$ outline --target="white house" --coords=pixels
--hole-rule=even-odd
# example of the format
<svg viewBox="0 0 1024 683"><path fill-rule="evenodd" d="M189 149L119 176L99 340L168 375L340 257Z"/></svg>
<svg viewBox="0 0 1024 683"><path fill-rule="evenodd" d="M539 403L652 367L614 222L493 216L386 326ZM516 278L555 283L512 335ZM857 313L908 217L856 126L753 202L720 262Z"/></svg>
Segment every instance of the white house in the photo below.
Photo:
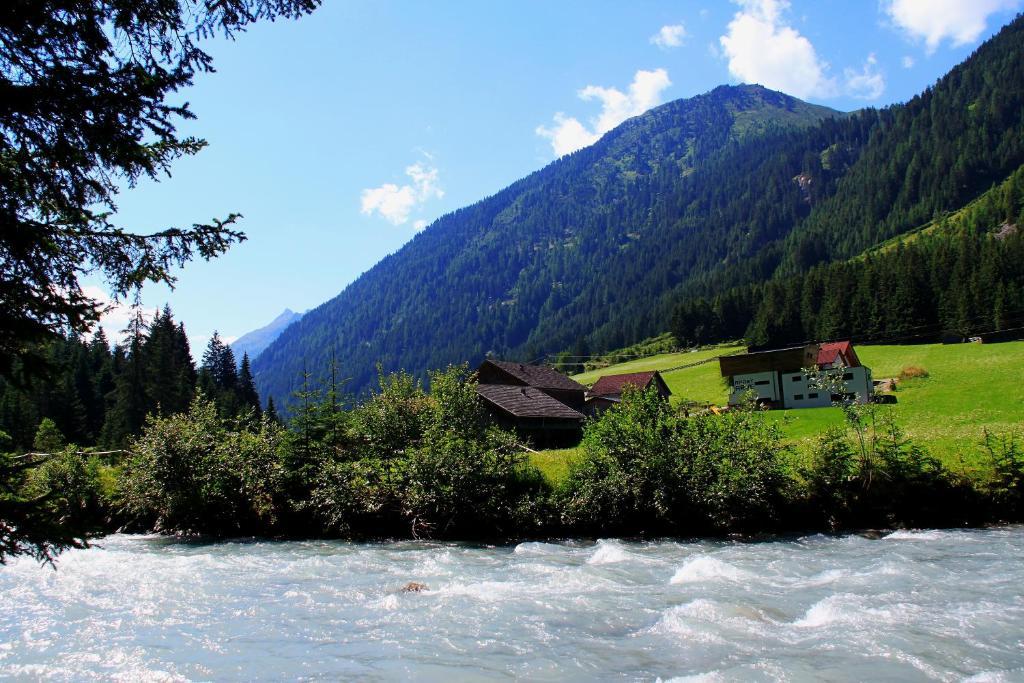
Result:
<svg viewBox="0 0 1024 683"><path fill-rule="evenodd" d="M854 399L862 403L870 402L873 391L871 370L861 364L851 341L809 345L719 358L722 377L728 378L730 383L729 405L741 404L752 391L756 401L770 408L804 408L828 406L839 399ZM813 367L828 374L836 375L841 372L842 394L834 394L818 386L818 382L803 371Z"/></svg>

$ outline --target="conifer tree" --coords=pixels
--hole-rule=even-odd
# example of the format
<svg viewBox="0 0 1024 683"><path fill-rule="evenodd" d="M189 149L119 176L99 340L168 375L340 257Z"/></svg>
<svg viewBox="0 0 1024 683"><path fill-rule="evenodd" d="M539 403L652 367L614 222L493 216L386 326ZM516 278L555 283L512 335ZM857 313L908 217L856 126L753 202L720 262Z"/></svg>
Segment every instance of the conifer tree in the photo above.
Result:
<svg viewBox="0 0 1024 683"><path fill-rule="evenodd" d="M247 353L244 353L238 375L238 385L237 389L239 406L243 410L252 410L254 415L258 418L262 415L260 400L251 371L249 358Z"/></svg>
<svg viewBox="0 0 1024 683"><path fill-rule="evenodd" d="M41 422L36 432L33 442L33 448L42 453L54 453L64 448L67 444L65 437L60 431L54 422L49 418L44 418Z"/></svg>
<svg viewBox="0 0 1024 683"><path fill-rule="evenodd" d="M139 433L151 408L147 391L146 370L143 351L145 341L146 325L141 313L137 311L125 332L128 334L128 349L120 351L123 359L116 375L115 384L110 408L107 413L101 439L104 445L113 448L123 447L130 436Z"/></svg>

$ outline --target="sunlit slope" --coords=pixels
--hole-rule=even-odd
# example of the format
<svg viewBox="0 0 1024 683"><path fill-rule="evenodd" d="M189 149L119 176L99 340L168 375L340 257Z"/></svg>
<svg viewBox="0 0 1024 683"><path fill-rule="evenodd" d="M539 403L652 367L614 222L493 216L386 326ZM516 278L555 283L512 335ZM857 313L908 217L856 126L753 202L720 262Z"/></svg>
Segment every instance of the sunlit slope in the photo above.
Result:
<svg viewBox="0 0 1024 683"><path fill-rule="evenodd" d="M973 462L977 445L986 430L993 433L1004 433L1016 429L1024 439L1024 341L995 344L934 344L899 346L857 346L857 352L863 363L872 369L875 379L898 376L905 367L915 366L926 370L929 377L898 382L898 404L891 408L908 435L953 467L959 467L961 455L967 467ZM714 361L666 372L664 378L673 392L675 402L685 399L723 404L727 401L726 389L720 378L718 363ZM787 434L803 446L810 445L827 426L841 421L840 410L832 408L774 411L770 417L781 421ZM668 354L641 359L576 376L582 383L591 384L604 374L669 369L729 352L739 347L726 347L696 353Z"/></svg>

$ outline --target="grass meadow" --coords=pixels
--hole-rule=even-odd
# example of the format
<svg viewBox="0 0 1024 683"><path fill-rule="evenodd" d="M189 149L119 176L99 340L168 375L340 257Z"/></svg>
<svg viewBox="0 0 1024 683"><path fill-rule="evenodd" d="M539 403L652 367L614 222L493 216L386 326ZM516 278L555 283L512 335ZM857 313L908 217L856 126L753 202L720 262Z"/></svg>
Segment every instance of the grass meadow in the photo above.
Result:
<svg viewBox="0 0 1024 683"><path fill-rule="evenodd" d="M942 344L856 346L861 362L871 368L875 380L899 376L905 367L924 368L927 376L897 382L897 405L876 407L893 412L907 435L954 471L971 471L977 468L978 446L986 429L994 434L1015 431L1024 438L1024 341L989 344ZM677 406L685 401L723 405L728 397L715 357L742 350L739 346L724 346L692 352L656 355L577 375L573 379L590 386L602 375L677 368L663 374ZM819 435L832 424L840 424L843 418L839 408L771 411L768 418L779 421L799 460L814 446ZM539 452L531 458L554 483L564 478L576 449Z"/></svg>

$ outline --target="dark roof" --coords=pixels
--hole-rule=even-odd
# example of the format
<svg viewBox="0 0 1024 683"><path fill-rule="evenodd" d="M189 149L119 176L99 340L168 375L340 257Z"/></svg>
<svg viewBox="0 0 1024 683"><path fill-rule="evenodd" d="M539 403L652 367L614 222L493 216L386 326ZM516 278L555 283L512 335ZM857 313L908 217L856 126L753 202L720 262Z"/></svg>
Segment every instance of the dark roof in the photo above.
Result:
<svg viewBox="0 0 1024 683"><path fill-rule="evenodd" d="M817 360L817 364L823 368L831 367L835 364L837 360L842 360L844 367L859 367L861 364L857 355L850 341L841 341L821 344Z"/></svg>
<svg viewBox="0 0 1024 683"><path fill-rule="evenodd" d="M601 376L591 389L592 395L606 395L621 394L626 386L633 386L640 389L647 388L657 375L656 371L641 372L615 375Z"/></svg>
<svg viewBox="0 0 1024 683"><path fill-rule="evenodd" d="M512 385L490 384L479 384L476 392L487 401L516 417L528 417L570 419L580 420L584 419L583 414L549 396L537 388Z"/></svg>
<svg viewBox="0 0 1024 683"><path fill-rule="evenodd" d="M726 377L770 371L795 372L814 366L817 362L819 345L815 344L807 345L782 349L756 352L730 356L719 356L721 374Z"/></svg>
<svg viewBox="0 0 1024 683"><path fill-rule="evenodd" d="M529 386L545 389L571 390L586 391L585 387L555 370L549 367L510 362L491 360L486 360L484 364L491 364Z"/></svg>

